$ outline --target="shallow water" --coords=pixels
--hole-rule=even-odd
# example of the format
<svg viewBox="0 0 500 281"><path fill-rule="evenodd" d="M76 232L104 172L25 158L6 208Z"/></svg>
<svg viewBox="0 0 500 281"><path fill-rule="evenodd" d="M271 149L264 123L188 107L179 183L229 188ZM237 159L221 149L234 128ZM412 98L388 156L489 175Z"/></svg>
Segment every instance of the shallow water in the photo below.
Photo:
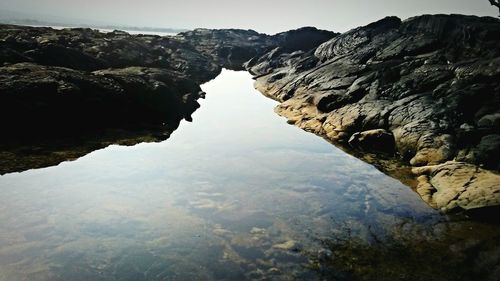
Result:
<svg viewBox="0 0 500 281"><path fill-rule="evenodd" d="M469 237L462 223L452 228L449 220L430 208L410 189L367 164L343 152L320 138L289 125L272 111L276 102L265 98L253 89L251 77L247 73L224 70L220 76L202 86L207 95L200 109L193 115L194 123L182 123L169 139L161 143L147 143L129 147L112 146L92 153L75 161L62 163L58 166L0 176L0 280L230 280L272 278L277 279L316 279L343 271L345 278L354 273L332 262L333 256L350 259L359 253L337 253L331 241L355 241L365 245L382 244L403 237L416 237L426 242L446 239L452 232ZM496 228L488 225L489 234L480 241L498 237ZM361 255L371 250L362 248Z"/></svg>

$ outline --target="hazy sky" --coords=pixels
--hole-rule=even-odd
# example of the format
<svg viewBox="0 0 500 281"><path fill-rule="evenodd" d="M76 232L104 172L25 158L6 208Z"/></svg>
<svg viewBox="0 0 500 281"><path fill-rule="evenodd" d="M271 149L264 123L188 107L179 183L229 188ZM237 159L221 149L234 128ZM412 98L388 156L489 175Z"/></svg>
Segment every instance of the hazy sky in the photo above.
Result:
<svg viewBox="0 0 500 281"><path fill-rule="evenodd" d="M233 0L81 0L1 0L0 9L57 16L77 19L81 22L86 20L117 24L163 27L193 28L197 27L218 28L237 28L254 29L261 32L272 33L283 31L303 26L310 26L337 31L345 31L357 26L363 25L388 15L394 15L405 18L426 13L453 13L498 16L498 10L489 5L488 0L305 0L299 1L287 0L247 0L243 1Z"/></svg>

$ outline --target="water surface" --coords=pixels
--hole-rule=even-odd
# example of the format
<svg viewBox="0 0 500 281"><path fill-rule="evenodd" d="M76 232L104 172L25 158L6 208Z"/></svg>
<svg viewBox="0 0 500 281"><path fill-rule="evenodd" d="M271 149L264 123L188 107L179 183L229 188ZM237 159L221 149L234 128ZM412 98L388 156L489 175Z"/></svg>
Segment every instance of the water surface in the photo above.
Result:
<svg viewBox="0 0 500 281"><path fill-rule="evenodd" d="M207 95L200 109L193 115L194 123L182 123L169 139L161 143L145 143L130 147L112 146L92 153L73 162L65 162L53 167L0 176L0 280L203 280L292 279L349 278L357 273L347 267L356 259L373 256L371 245L387 246L394 241L416 241L424 248L436 240L448 250L448 236L460 237L460 243L473 236L462 223L454 224L427 206L412 190L365 163L346 154L320 138L289 125L272 111L276 102L265 98L253 89L249 73L224 70L220 76L202 86ZM478 242L498 237L495 229ZM339 246L338 241L349 241L347 250ZM360 248L352 247L354 242L364 245Z"/></svg>

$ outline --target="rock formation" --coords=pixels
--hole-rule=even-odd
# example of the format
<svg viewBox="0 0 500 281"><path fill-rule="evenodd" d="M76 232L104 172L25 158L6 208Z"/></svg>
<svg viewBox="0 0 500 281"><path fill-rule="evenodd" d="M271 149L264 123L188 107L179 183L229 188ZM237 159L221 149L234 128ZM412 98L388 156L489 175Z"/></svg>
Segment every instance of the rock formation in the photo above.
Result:
<svg viewBox="0 0 500 281"><path fill-rule="evenodd" d="M288 118L288 122L320 135L349 152L409 184L433 207L446 211L458 208L473 209L500 204L500 85L500 21L494 18L453 15L426 15L402 21L394 16L341 34L309 28L303 28L270 36L250 30L218 30L198 29L174 36L134 35L119 31L104 33L89 29L54 29L3 25L0 32L0 120L4 135L0 148L0 174L51 165L80 156L111 143L132 144L144 141L157 141L167 138L182 119L191 120L191 115L199 106L196 100L204 96L198 85L213 78L225 67L237 70L246 69L255 76L257 89L267 96L280 102L276 112Z"/></svg>
<svg viewBox="0 0 500 281"><path fill-rule="evenodd" d="M339 35L309 51L289 51L278 48L248 62L245 66L256 78L256 88L265 95L282 103L275 110L291 123L322 136L334 143L359 155L373 153L392 159L398 165L408 165L417 179L413 187L431 206L447 211L457 208L472 209L500 204L500 164L499 160L500 150L500 21L494 18L453 15L426 15L402 21L393 16Z"/></svg>
<svg viewBox="0 0 500 281"><path fill-rule="evenodd" d="M182 119L191 120L191 115L199 106L197 99L204 96L198 85L219 75L222 68L243 69L243 63L253 57L262 55L272 49L287 44L294 44L298 48L313 48L334 36L334 32L322 31L312 28L304 28L271 36L248 30L213 30L199 29L168 37L149 35L133 35L120 31L102 33L95 30L81 28L57 30L48 28L2 25L0 29L0 120L3 136L0 146L0 174L53 165L65 160L76 158L111 143L134 144L138 142L164 140L177 127ZM307 43L295 44L303 41Z"/></svg>

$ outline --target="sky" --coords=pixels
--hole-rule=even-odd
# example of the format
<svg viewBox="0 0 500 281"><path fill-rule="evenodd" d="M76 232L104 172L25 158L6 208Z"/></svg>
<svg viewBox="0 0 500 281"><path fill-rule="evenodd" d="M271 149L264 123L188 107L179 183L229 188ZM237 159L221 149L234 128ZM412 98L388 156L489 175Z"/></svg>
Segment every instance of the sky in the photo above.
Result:
<svg viewBox="0 0 500 281"><path fill-rule="evenodd" d="M72 19L79 23L99 23L134 26L186 28L190 29L199 27L212 28L235 28L252 29L266 33L275 33L305 26L314 26L320 28L339 32L343 32L358 26L364 25L389 15L394 15L404 19L410 17L423 14L449 13L489 16L498 16L498 10L491 6L487 0L303 0L299 1L287 0L168 0L10 0L1 0L0 9L25 13L43 15L45 20L58 19Z"/></svg>

